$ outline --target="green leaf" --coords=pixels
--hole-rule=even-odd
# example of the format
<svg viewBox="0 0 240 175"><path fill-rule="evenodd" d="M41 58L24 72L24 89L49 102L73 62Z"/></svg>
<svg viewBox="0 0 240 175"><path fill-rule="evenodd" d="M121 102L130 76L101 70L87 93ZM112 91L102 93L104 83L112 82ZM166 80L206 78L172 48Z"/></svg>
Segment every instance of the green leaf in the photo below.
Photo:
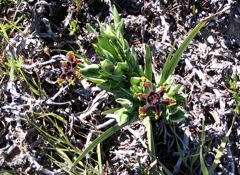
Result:
<svg viewBox="0 0 240 175"><path fill-rule="evenodd" d="M101 56L104 53L100 51L102 50L100 49L104 49L106 50L110 53L111 53L113 57L117 60L119 59L117 59L118 57L118 53L115 49L113 45L111 44L109 39L101 35L99 36L98 37L98 41L95 45L94 43L93 46L101 47L96 50L96 51L100 53Z"/></svg>
<svg viewBox="0 0 240 175"><path fill-rule="evenodd" d="M104 90L112 92L115 90L119 90L121 87L124 88L124 85L122 81L108 81L104 82L98 85L98 87Z"/></svg>
<svg viewBox="0 0 240 175"><path fill-rule="evenodd" d="M186 112L182 110L180 110L178 111L172 115L169 115L169 117L170 121L174 122L178 122L186 118Z"/></svg>
<svg viewBox="0 0 240 175"><path fill-rule="evenodd" d="M237 74L236 73L233 78L235 84L236 82L237 84L238 78Z"/></svg>
<svg viewBox="0 0 240 175"><path fill-rule="evenodd" d="M176 111L177 113L179 109L180 110L179 106L177 105L173 106L168 107L169 115L172 115L176 113Z"/></svg>
<svg viewBox="0 0 240 175"><path fill-rule="evenodd" d="M121 104L124 108L129 109L133 107L133 103L129 100L124 98L117 98L116 101L117 103Z"/></svg>
<svg viewBox="0 0 240 175"><path fill-rule="evenodd" d="M139 94L137 93L142 93L142 89L138 86L136 85L134 85L130 87L130 90L134 93Z"/></svg>
<svg viewBox="0 0 240 175"><path fill-rule="evenodd" d="M126 74L128 71L129 67L126 61L124 62L118 62L117 65L116 65L113 73L116 74L121 74L119 73L123 74L122 73Z"/></svg>
<svg viewBox="0 0 240 175"><path fill-rule="evenodd" d="M170 97L174 95L180 90L181 86L180 84L179 84L175 86L171 86L170 90L168 91L167 95Z"/></svg>
<svg viewBox="0 0 240 175"><path fill-rule="evenodd" d="M21 57L16 60L12 57L9 57L8 61L9 62L5 64L7 65L20 73L23 79L29 87L32 92L36 95L39 96L40 94L39 89L40 91L40 88L34 78L31 78L31 75L27 75L23 69L22 70L23 59Z"/></svg>
<svg viewBox="0 0 240 175"><path fill-rule="evenodd" d="M91 25L87 24L86 23L86 28L89 33L97 33L97 32Z"/></svg>
<svg viewBox="0 0 240 175"><path fill-rule="evenodd" d="M173 48L171 51L163 67L162 74L159 84L162 85L167 79L170 75L172 75L179 61L182 56L184 51L185 51L189 44L193 39L202 27L206 24L207 20L203 20L205 21L200 22L190 33L184 41L177 50L173 56L172 55Z"/></svg>
<svg viewBox="0 0 240 175"><path fill-rule="evenodd" d="M114 74L114 75L111 73L106 72L102 70L100 70L99 73L100 76L101 74L101 78L107 80L104 82L111 81L122 82L125 78L125 77L122 73L121 71L119 74Z"/></svg>
<svg viewBox="0 0 240 175"><path fill-rule="evenodd" d="M119 14L114 4L113 8L114 22L115 29L117 30L117 26L121 21Z"/></svg>
<svg viewBox="0 0 240 175"><path fill-rule="evenodd" d="M85 77L87 80L93 83L100 84L105 82L106 80L99 78L89 77Z"/></svg>
<svg viewBox="0 0 240 175"><path fill-rule="evenodd" d="M114 40L116 37L116 32L113 27L113 26L106 24L105 23L104 27L101 27L100 25L100 29L101 35L103 38L107 38L109 40Z"/></svg>
<svg viewBox="0 0 240 175"><path fill-rule="evenodd" d="M173 75L170 75L164 83L164 85L172 85L174 83L174 79Z"/></svg>
<svg viewBox="0 0 240 175"><path fill-rule="evenodd" d="M163 67L163 69L160 74L158 85L163 86L163 84L167 84L171 83L169 81L170 78L173 79L171 75L169 75L167 76L165 72L168 70L165 70L169 67L166 67L169 63L172 57L175 45L175 41L173 45L171 48L165 63Z"/></svg>
<svg viewBox="0 0 240 175"><path fill-rule="evenodd" d="M131 56L130 53L131 54L129 45L127 41L127 39L126 41L123 37L121 43L123 49L126 54L129 54L128 56L130 57ZM121 38L120 39L121 41ZM127 58L128 58L128 57L127 56Z"/></svg>
<svg viewBox="0 0 240 175"><path fill-rule="evenodd" d="M176 100L176 104L179 105L180 105L184 102L188 95L186 94L177 94L179 95L175 95L174 98Z"/></svg>
<svg viewBox="0 0 240 175"><path fill-rule="evenodd" d="M147 130L147 134L148 146L150 157L151 162L153 162L156 158L155 148L154 144L154 140L152 130L151 118L150 116L146 116L144 119L144 123Z"/></svg>
<svg viewBox="0 0 240 175"><path fill-rule="evenodd" d="M112 53L111 53L108 51L104 49L101 49L101 52L102 56L101 54L102 60L107 59L113 63L114 64L116 64L117 61L116 60L113 56Z"/></svg>
<svg viewBox="0 0 240 175"><path fill-rule="evenodd" d="M139 76L144 76L144 73L143 69L141 65L140 64L138 70Z"/></svg>
<svg viewBox="0 0 240 175"><path fill-rule="evenodd" d="M115 114L117 118L116 119L118 123L119 126L123 126L129 123L129 114L127 109L126 108L122 108L120 109L116 111L115 111L114 115Z"/></svg>
<svg viewBox="0 0 240 175"><path fill-rule="evenodd" d="M95 64L90 64L92 65L87 65L83 68L80 68L80 72L83 76L87 77L91 77L98 76L98 72L100 69L99 65Z"/></svg>
<svg viewBox="0 0 240 175"><path fill-rule="evenodd" d="M126 98L131 99L133 98L133 94L132 91L131 91L128 89L120 87L120 92L119 90L120 94L116 94L119 95L116 97L122 97Z"/></svg>
<svg viewBox="0 0 240 175"><path fill-rule="evenodd" d="M107 72L112 73L114 69L114 64L110 61L107 59L103 60L105 61L101 61L101 66L103 71Z"/></svg>
<svg viewBox="0 0 240 175"><path fill-rule="evenodd" d="M99 171L98 172L99 175L103 175L103 170L102 157L101 152L102 154L101 145L102 144L98 144L97 147L98 162Z"/></svg>
<svg viewBox="0 0 240 175"><path fill-rule="evenodd" d="M146 49L145 60L144 73L145 77L152 82L152 68L151 57L151 53L150 48L147 44Z"/></svg>
<svg viewBox="0 0 240 175"><path fill-rule="evenodd" d="M139 85L141 82L141 77L133 77L130 79L131 85Z"/></svg>
<svg viewBox="0 0 240 175"><path fill-rule="evenodd" d="M62 158L62 159L66 161L68 165L72 165L72 161L71 160L68 156L63 150L64 149L55 148L56 150Z"/></svg>
<svg viewBox="0 0 240 175"><path fill-rule="evenodd" d="M130 58L129 58L132 65L133 65L132 70L133 68L134 72L138 74L137 76L142 76L144 75L142 67L139 66L139 61L134 47L133 46L130 48L131 56Z"/></svg>
<svg viewBox="0 0 240 175"><path fill-rule="evenodd" d="M115 26L116 30L116 34L117 38L118 38L122 41L124 40L123 37L123 33L124 25L123 21L121 21ZM120 42L122 43L124 42Z"/></svg>
<svg viewBox="0 0 240 175"><path fill-rule="evenodd" d="M192 155L191 154L190 165L192 171L193 166L198 159L200 154L200 147L201 146L197 147L196 153ZM198 164L197 168L199 166Z"/></svg>
<svg viewBox="0 0 240 175"><path fill-rule="evenodd" d="M120 109L121 108L111 108L113 109L106 110L101 113L101 115L113 114L114 112Z"/></svg>
<svg viewBox="0 0 240 175"><path fill-rule="evenodd" d="M118 38L117 37L114 39L109 41L113 47L114 47L118 54L119 61L123 61L122 62L127 60L123 50L123 47L120 42Z"/></svg>

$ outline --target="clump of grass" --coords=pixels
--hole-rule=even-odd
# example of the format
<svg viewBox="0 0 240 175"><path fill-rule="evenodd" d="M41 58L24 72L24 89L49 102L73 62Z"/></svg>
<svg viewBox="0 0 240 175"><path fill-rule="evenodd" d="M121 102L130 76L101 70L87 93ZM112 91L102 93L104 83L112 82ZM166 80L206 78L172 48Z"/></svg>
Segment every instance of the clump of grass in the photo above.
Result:
<svg viewBox="0 0 240 175"><path fill-rule="evenodd" d="M73 165L74 160L81 154L81 150L80 145L72 144L73 140L70 139L67 133L69 128L68 121L63 117L59 115L52 113L43 113L39 114L35 113L34 112L33 117L30 121L35 127L42 136L44 141L48 143L45 148L42 148L45 156L59 168L63 171L71 175L78 174L80 172L88 174L88 173L93 174L99 174L98 163L93 159L91 159L91 163L84 161L79 161L75 167L71 169ZM78 133L79 136L86 139L86 135L83 133ZM38 122L35 121L41 121L41 124Z"/></svg>

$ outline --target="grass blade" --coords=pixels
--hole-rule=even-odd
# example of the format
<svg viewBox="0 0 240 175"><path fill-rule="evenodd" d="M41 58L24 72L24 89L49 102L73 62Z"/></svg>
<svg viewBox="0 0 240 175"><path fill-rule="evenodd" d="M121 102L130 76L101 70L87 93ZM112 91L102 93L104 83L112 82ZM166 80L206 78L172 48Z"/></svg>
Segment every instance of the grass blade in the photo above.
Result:
<svg viewBox="0 0 240 175"><path fill-rule="evenodd" d="M227 142L232 129L232 127L234 123L236 117L236 113L233 118L232 123L228 131L223 139L222 143L221 143L220 147L217 152L215 157L214 162L209 171L209 175L210 173L211 175L216 168L219 162L222 155Z"/></svg>
<svg viewBox="0 0 240 175"><path fill-rule="evenodd" d="M201 133L202 142L200 146L200 160L201 168L203 175L209 175L209 173L205 164L203 154L203 150L202 152L205 140L205 124L203 119L202 124L202 135Z"/></svg>
<svg viewBox="0 0 240 175"><path fill-rule="evenodd" d="M102 163L101 150L101 144L99 144L97 145L97 149L98 163L99 171L99 175L103 175L103 167Z"/></svg>
<svg viewBox="0 0 240 175"><path fill-rule="evenodd" d="M177 50L173 56L174 57L171 57L171 53L170 51L170 55L166 61L166 63L165 63L162 71L162 75L160 81L160 85L162 85L167 79L170 75L172 75L179 61L182 56L184 51L185 51L189 44L196 35L200 30L206 23L214 18L218 15L230 9L230 6L227 6L220 11L208 17L203 20L192 30L184 41Z"/></svg>
<svg viewBox="0 0 240 175"><path fill-rule="evenodd" d="M170 51L170 55L166 61L163 67L162 74L160 81L160 85L162 85L167 79L170 75L172 75L179 61L182 56L184 51L185 51L189 44L196 35L205 24L206 24L207 20L203 20L205 21L200 22L190 33L184 41L177 50L171 58L172 50Z"/></svg>
<svg viewBox="0 0 240 175"><path fill-rule="evenodd" d="M114 126L105 131L105 132L93 141L81 154L74 162L70 169L71 169L79 163L77 162L80 162L82 158L84 158L86 155L87 154L99 144L108 138L123 127L124 126L115 125Z"/></svg>

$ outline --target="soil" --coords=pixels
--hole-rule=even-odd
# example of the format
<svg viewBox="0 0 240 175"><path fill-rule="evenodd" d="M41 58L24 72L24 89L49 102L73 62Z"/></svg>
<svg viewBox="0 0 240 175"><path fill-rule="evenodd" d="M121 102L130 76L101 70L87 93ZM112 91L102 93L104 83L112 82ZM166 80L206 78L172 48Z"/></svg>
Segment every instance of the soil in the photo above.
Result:
<svg viewBox="0 0 240 175"><path fill-rule="evenodd" d="M152 122L157 160L174 174L202 174L199 156L192 165L192 170L188 167L193 159L194 155L198 155L199 147L202 142L202 124L204 120L206 137L203 149L207 169L211 166L222 141L231 125L236 105L235 101L229 90L229 85L226 78L227 74L231 77L235 74L240 77L240 2L231 0L204 0L200 1L180 0L161 1L155 0L83 0L76 4L69 0L15 1L6 0L0 3L0 29L14 21L18 21L15 26L9 26L7 31L8 37L4 37L4 33L0 30L1 47L0 52L0 95L0 174L11 174L67 174L64 170L55 165L46 154L51 154L56 160L60 159L53 149L51 144L37 128L47 131L51 135L58 137L58 132L50 119L53 119L53 113L62 117L66 122L54 120L68 137L72 144L82 151L87 143L87 135L97 128L99 134L114 124L98 127L102 124L111 120L100 114L103 111L117 106L112 95L83 80L74 79L75 85L64 82L62 87L56 82L61 74L61 63L66 57L66 52L71 51L89 57L95 56L90 42L92 38L86 31L86 23L98 30L98 22L112 23L113 18L111 6L115 5L125 25L125 38L136 50L141 63L143 59L146 45L150 44L155 71L160 71L174 42L177 49L192 29L203 19L218 12L225 7L230 6L230 10L221 13L203 27L184 53L178 65L174 75L174 82L182 85L181 92L189 95L182 107L188 112L188 118L173 125L166 125L162 119ZM142 121L123 128L101 144L104 174L143 174L143 169L150 174L147 170L154 166L156 162L150 162L147 146L146 129ZM240 174L240 119L237 115L226 147L214 174ZM78 28L71 34L71 20L77 24ZM36 93L30 89L30 83L36 89ZM97 132L93 132L92 140L97 137ZM92 166L96 164L86 159ZM237 90L239 87L239 81L237 81ZM94 152L92 158L97 158ZM179 143L181 150L177 149ZM165 169L159 165L160 170ZM180 155L184 156L181 160Z"/></svg>

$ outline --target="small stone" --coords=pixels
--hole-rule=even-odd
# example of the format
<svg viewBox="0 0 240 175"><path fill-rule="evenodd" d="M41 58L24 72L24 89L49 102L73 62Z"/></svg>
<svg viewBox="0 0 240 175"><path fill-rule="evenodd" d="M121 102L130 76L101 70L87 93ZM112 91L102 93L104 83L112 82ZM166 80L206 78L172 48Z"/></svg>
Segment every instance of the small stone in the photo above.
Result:
<svg viewBox="0 0 240 175"><path fill-rule="evenodd" d="M207 39L207 42L210 44L214 44L215 42L213 37L212 36L211 34Z"/></svg>

